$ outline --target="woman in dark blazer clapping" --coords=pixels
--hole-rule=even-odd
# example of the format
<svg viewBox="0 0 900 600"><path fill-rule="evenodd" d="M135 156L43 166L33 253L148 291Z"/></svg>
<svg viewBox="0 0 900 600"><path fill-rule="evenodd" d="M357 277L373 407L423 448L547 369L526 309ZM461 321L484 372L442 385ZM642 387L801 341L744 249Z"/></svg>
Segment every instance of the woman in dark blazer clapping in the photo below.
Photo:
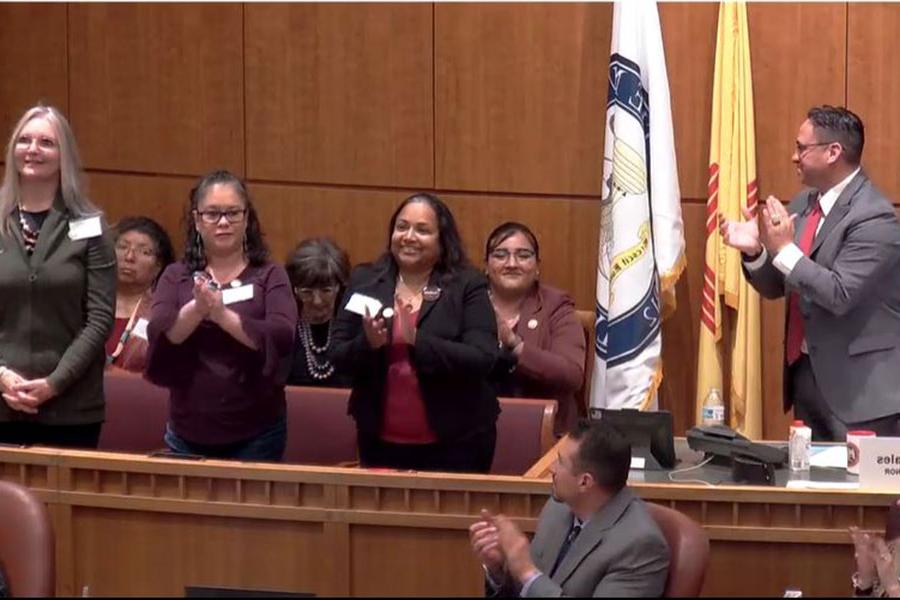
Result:
<svg viewBox="0 0 900 600"><path fill-rule="evenodd" d="M355 268L338 313L333 334L332 359L354 376L349 410L357 424L361 466L463 472L487 472L491 466L496 438L497 398L489 380L498 348L495 316L488 296L487 279L466 260L453 216L445 204L432 194L418 193L404 200L391 217L387 252L374 263Z"/></svg>
<svg viewBox="0 0 900 600"><path fill-rule="evenodd" d="M27 111L15 128L7 149L4 181L0 193L0 392L0 442L75 447L96 447L104 417L103 374L105 358L104 344L113 326L116 282L116 257L101 214L85 195L80 161L72 132L64 116L53 107L37 106Z"/></svg>

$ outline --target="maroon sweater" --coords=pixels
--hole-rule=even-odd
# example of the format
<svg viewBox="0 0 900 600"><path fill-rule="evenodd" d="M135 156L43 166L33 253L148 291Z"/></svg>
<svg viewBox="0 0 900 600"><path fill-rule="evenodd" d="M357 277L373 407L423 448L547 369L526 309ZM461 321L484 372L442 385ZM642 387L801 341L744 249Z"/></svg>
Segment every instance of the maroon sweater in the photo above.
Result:
<svg viewBox="0 0 900 600"><path fill-rule="evenodd" d="M209 445L235 443L253 438L285 415L284 383L290 363L297 310L287 275L282 267L273 263L245 269L238 277L242 284L253 284L253 298L227 305L240 316L244 332L255 342L258 350L247 348L211 321L205 321L181 344L172 344L164 334L175 322L180 308L193 299L193 276L182 262L169 265L162 275L155 290L148 329L149 342L146 375L149 380L170 389L170 425L179 436L190 442Z"/></svg>

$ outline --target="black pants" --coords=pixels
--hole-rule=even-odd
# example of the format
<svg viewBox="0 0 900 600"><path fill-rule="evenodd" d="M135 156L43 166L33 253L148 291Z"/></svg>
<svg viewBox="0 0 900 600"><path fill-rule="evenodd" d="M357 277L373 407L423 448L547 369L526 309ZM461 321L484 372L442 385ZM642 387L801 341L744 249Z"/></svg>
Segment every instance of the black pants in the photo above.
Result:
<svg viewBox="0 0 900 600"><path fill-rule="evenodd" d="M98 444L101 431L102 423L95 423L83 425L47 425L30 422L1 422L0 427L0 443L31 446L35 445L70 448L96 449Z"/></svg>
<svg viewBox="0 0 900 600"><path fill-rule="evenodd" d="M399 444L383 441L376 435L358 432L358 444L361 467L392 468L404 470L479 473L489 473L492 464L496 440L496 427L492 425L487 429L475 432L461 439L430 444Z"/></svg>
<svg viewBox="0 0 900 600"><path fill-rule="evenodd" d="M900 415L896 414L868 421L848 423L843 421L835 415L821 393L807 354L803 354L788 370L790 390L795 416L811 428L813 441L830 442L845 442L847 430L867 430L875 432L879 436L900 436Z"/></svg>

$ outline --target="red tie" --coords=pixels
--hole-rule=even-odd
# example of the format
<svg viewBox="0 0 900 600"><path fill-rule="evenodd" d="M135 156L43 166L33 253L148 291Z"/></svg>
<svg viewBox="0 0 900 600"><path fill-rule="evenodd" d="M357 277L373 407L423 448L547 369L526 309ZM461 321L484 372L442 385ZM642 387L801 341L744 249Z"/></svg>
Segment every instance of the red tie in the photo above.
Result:
<svg viewBox="0 0 900 600"><path fill-rule="evenodd" d="M803 319L799 305L799 295L796 291L789 294L788 317L788 322L786 338L786 354L787 364L790 365L800 358L802 342L805 336ZM813 208L806 221L798 245L804 255L809 256L819 223L823 215L819 202L815 199Z"/></svg>

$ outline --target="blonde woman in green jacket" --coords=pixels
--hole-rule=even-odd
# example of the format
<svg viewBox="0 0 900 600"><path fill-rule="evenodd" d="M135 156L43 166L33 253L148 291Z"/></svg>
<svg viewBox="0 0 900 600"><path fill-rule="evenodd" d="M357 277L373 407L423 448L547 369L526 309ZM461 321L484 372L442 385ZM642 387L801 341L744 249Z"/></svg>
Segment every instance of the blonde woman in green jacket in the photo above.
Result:
<svg viewBox="0 0 900 600"><path fill-rule="evenodd" d="M78 447L96 447L104 417L103 374L105 358L104 343L113 325L116 283L116 257L100 211L85 197L78 151L68 121L55 107L37 106L27 110L14 129L5 155L5 173L0 193L0 393L0 442Z"/></svg>

